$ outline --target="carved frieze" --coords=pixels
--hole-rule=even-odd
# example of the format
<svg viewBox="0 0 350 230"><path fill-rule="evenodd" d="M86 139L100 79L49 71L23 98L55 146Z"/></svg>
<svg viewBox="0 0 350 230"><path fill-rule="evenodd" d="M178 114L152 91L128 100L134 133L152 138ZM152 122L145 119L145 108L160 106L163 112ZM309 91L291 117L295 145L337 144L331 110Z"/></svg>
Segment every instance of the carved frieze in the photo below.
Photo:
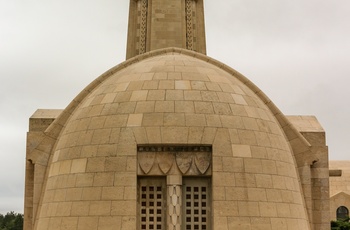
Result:
<svg viewBox="0 0 350 230"><path fill-rule="evenodd" d="M211 156L212 150L211 146L138 146L138 175L168 175L172 174L191 175L211 175Z"/></svg>

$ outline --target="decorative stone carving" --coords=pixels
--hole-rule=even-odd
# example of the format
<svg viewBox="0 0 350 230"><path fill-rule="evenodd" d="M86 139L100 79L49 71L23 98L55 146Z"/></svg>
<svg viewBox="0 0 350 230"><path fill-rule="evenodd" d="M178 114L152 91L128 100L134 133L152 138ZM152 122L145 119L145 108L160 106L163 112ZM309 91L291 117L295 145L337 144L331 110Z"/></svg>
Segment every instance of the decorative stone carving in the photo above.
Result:
<svg viewBox="0 0 350 230"><path fill-rule="evenodd" d="M192 14L193 4L193 0L186 0L186 31L187 49L192 50L193 50L193 29L192 20L193 12Z"/></svg>
<svg viewBox="0 0 350 230"><path fill-rule="evenodd" d="M181 187L178 185L172 185L168 186L169 195L168 200L169 218L168 216L169 222L169 230L180 230L181 222Z"/></svg>
<svg viewBox="0 0 350 230"><path fill-rule="evenodd" d="M164 152L161 154L157 154L157 162L159 166L159 167L164 174L167 174L171 168L174 162L174 158L175 158L174 154L173 154L169 152Z"/></svg>
<svg viewBox="0 0 350 230"><path fill-rule="evenodd" d="M146 52L146 43L147 25L147 18L148 4L148 0L139 0L138 3L138 24L139 28L138 41L138 54L142 54Z"/></svg>
<svg viewBox="0 0 350 230"><path fill-rule="evenodd" d="M188 154L183 152L179 152L175 154L176 156L176 162L178 167L182 173L182 174L186 174L186 172L190 169L193 159L192 160L193 155L192 154Z"/></svg>
<svg viewBox="0 0 350 230"><path fill-rule="evenodd" d="M147 174L149 173L154 164L156 156L156 153L154 152L151 152L147 153L143 153L138 155L139 163L140 166L144 173Z"/></svg>
<svg viewBox="0 0 350 230"><path fill-rule="evenodd" d="M140 170L138 175L166 175L170 174L193 175L211 175L211 154L212 150L211 146L138 146L138 162Z"/></svg>
<svg viewBox="0 0 350 230"><path fill-rule="evenodd" d="M199 171L203 174L207 171L210 165L210 158L211 156L205 152L197 152L195 156L195 163Z"/></svg>

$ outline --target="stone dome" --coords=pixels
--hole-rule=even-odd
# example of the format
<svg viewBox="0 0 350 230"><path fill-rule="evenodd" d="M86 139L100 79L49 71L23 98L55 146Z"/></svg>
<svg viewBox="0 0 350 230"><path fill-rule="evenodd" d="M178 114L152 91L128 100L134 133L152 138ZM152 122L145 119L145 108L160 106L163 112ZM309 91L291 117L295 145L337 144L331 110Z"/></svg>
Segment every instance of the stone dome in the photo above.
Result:
<svg viewBox="0 0 350 230"><path fill-rule="evenodd" d="M137 155L139 146L157 145L162 146L209 146L211 150L211 172L202 174L211 178L211 221L212 229L237 229L288 229L309 229L309 224L292 149L282 126L283 117L266 96L246 78L223 64L203 55L181 49L169 48L148 53L129 60L108 71L83 90L58 119L49 127L48 132L52 133L57 129L57 139L48 162L49 170L39 206L35 229L74 229L135 229L138 223L138 172L140 168Z"/></svg>

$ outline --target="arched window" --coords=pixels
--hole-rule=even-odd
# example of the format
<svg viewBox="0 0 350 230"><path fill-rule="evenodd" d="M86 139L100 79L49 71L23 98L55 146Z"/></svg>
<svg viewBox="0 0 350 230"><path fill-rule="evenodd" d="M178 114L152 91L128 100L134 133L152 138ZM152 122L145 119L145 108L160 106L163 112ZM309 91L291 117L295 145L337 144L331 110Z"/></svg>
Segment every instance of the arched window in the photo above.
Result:
<svg viewBox="0 0 350 230"><path fill-rule="evenodd" d="M349 217L349 212L348 208L344 207L346 206L341 206L337 209L336 214L337 220L345 219Z"/></svg>

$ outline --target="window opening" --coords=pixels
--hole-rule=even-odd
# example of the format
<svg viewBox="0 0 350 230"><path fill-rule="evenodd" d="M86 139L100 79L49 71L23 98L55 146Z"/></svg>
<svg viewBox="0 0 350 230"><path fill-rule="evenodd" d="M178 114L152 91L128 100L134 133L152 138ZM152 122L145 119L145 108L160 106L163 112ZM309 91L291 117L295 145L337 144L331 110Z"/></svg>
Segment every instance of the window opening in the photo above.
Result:
<svg viewBox="0 0 350 230"><path fill-rule="evenodd" d="M336 214L337 220L345 219L349 217L349 212L348 208L344 207L346 206L341 206L337 209Z"/></svg>
<svg viewBox="0 0 350 230"><path fill-rule="evenodd" d="M161 229L161 230L165 229L165 218L166 198L165 194L166 186L165 178L159 177L161 178L149 177L140 177L139 180L139 184L138 189L139 193L140 227L141 230L157 230Z"/></svg>
<svg viewBox="0 0 350 230"><path fill-rule="evenodd" d="M183 182L183 230L206 230L210 229L210 193L209 195L210 187L210 182L209 178L205 177L195 178L184 178Z"/></svg>
<svg viewBox="0 0 350 230"><path fill-rule="evenodd" d="M138 179L138 230L154 230L158 229L165 230L211 230L211 199L212 151L212 147L208 145L203 146L199 145L137 145Z"/></svg>

